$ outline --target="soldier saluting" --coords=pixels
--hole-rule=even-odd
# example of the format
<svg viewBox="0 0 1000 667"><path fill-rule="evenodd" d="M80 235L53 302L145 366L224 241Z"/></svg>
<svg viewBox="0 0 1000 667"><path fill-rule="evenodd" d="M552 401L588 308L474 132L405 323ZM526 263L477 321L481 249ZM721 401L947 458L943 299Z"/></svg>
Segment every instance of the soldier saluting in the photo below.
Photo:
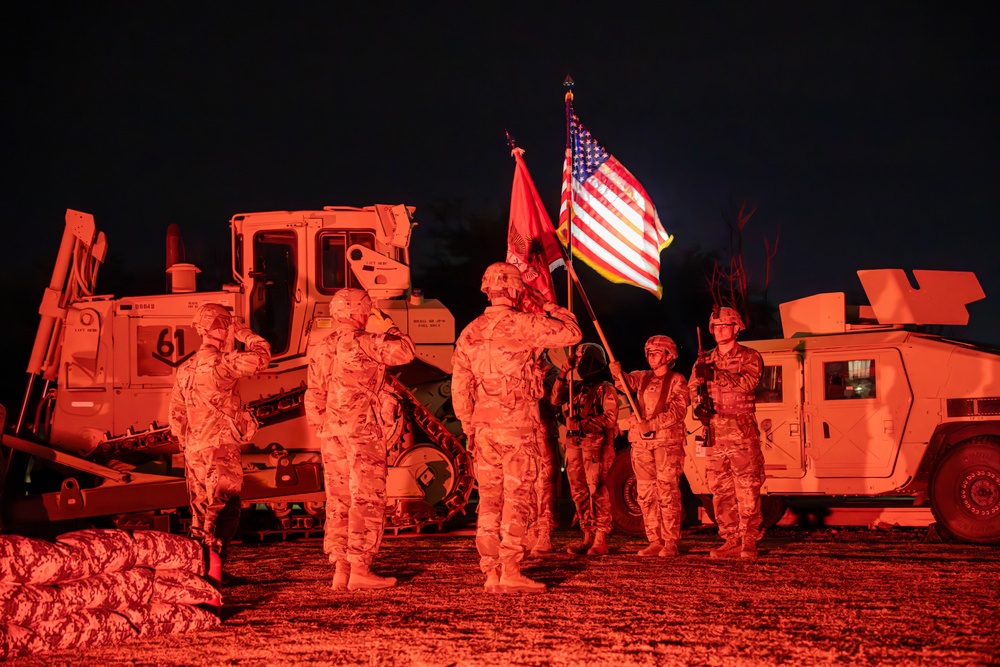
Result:
<svg viewBox="0 0 1000 667"><path fill-rule="evenodd" d="M710 551L711 558L741 557L754 559L757 555L757 542L761 536L760 488L764 480L764 464L755 412L755 391L763 371L763 359L758 351L739 345L736 340L739 331L746 329L742 320L734 308L725 307L713 310L708 327L718 346L695 364L689 383L689 391L698 411L698 388L706 384L715 411L707 425L713 445L708 451L707 482L712 493L715 517L724 545Z"/></svg>
<svg viewBox="0 0 1000 667"><path fill-rule="evenodd" d="M533 581L520 573L520 563L524 557L526 530L536 501L534 487L539 468L536 430L540 427L539 402L544 392L534 361L538 349L571 346L581 341L581 331L573 312L545 300L537 291L524 283L517 267L501 261L487 267L480 287L492 304L460 333L453 356L452 398L454 410L472 444L479 495L476 544L480 557L480 569L486 576L485 591L504 593L545 591L544 583ZM530 298L542 312L529 312L524 301Z"/></svg>

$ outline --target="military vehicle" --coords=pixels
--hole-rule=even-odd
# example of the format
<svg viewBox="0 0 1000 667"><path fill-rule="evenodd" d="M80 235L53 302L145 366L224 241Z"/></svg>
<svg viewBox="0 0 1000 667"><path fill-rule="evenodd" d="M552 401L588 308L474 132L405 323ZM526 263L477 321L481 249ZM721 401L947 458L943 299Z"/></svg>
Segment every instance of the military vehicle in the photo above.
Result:
<svg viewBox="0 0 1000 667"><path fill-rule="evenodd" d="M183 457L167 426L167 406L176 368L201 345L191 320L202 303L221 303L270 342L273 356L269 369L241 383L241 393L261 425L252 443L244 447L244 508L258 533L321 530L325 501L318 439L306 425L304 414L308 342L329 330L328 302L340 287L361 287L415 342L417 359L391 374L399 425L389 453L387 528L393 531L438 527L463 513L474 484L471 458L458 437L460 426L449 413L450 359L455 339L454 317L439 300L425 298L411 284L408 253L414 210L403 205L379 205L362 208L330 207L316 210L236 214L230 221L232 283L215 292L196 291L198 267L186 262L177 229L172 224L166 237L170 293L118 298L96 294L96 276L108 245L89 214L70 210L50 285L42 298L40 323L28 366L29 380L21 410L1 440L3 530L26 531L43 524L89 521L104 518L115 526L183 529L187 495L183 474Z"/></svg>
<svg viewBox="0 0 1000 667"><path fill-rule="evenodd" d="M766 525L778 521L789 503L864 499L932 510L938 532L952 539L985 543L1000 541L1000 348L955 340L919 330L938 325L967 325L966 304L985 297L976 275L966 272L912 271L920 288L913 287L904 270L857 271L871 305L847 307L844 293L819 294L779 305L783 339L739 341L761 352L765 367L756 395L756 411L767 472L761 498ZM641 535L641 518L634 495L634 480L627 450L617 457L609 477L618 530ZM707 480L703 425L688 412L684 482L711 516L712 506Z"/></svg>

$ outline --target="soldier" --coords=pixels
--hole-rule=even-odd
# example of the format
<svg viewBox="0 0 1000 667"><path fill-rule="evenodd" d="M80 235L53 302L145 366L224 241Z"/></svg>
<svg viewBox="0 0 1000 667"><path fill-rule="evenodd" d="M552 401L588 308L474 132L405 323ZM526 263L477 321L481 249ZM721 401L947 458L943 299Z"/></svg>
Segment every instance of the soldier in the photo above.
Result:
<svg viewBox="0 0 1000 667"><path fill-rule="evenodd" d="M737 333L745 328L739 314L732 308L725 307L713 312L708 327L718 346L708 354L706 359L695 364L689 386L692 398L697 396L698 387L706 382L715 412L708 425L712 442L707 469L708 485L712 492L715 517L724 545L709 552L712 558L738 557L757 558L757 542L761 535L760 488L764 479L764 465L755 413L755 391L762 373L763 361L759 352L736 343ZM695 410L704 409L696 404Z"/></svg>
<svg viewBox="0 0 1000 667"><path fill-rule="evenodd" d="M199 308L192 324L202 339L198 351L178 368L169 404L169 423L172 434L177 438L184 456L186 478L191 508L191 536L202 541L218 554L223 555L238 526L243 475L240 445L251 440L256 430L256 422L242 406L238 390L239 379L262 371L270 363L270 344L241 322L234 320L225 307L210 302ZM233 351L233 339L243 342L246 352Z"/></svg>
<svg viewBox="0 0 1000 667"><path fill-rule="evenodd" d="M676 345L670 337L655 334L645 343L645 354L651 370L637 371L622 375L617 361L610 365L617 384L624 389L623 380L631 390L635 390L639 413L630 415L628 436L631 446L631 458L636 480L637 493L649 546L637 552L641 556L675 557L679 555L677 544L681 536L682 502L679 481L683 469L685 432L684 421L690 401L684 376L671 370L677 357Z"/></svg>
<svg viewBox="0 0 1000 667"><path fill-rule="evenodd" d="M550 400L557 370L548 357L545 349L539 349L536 355L536 371L539 375L543 386L543 396L539 403L540 422L537 437L539 468L535 486L536 502L534 517L530 530L531 554L538 555L552 551L551 534L557 523L557 503L556 490L560 469L561 455L559 450L558 427L556 420L556 409Z"/></svg>
<svg viewBox="0 0 1000 667"><path fill-rule="evenodd" d="M535 501L534 486L538 472L537 431L539 427L539 403L544 390L533 361L537 349L572 345L580 341L581 331L572 312L546 301L537 291L525 285L517 268L502 261L486 268L480 289L489 297L491 305L462 331L453 356L452 399L454 408L473 449L479 492L477 546L488 592L544 592L545 586L526 577L520 573L527 527ZM543 312L530 313L522 311L523 299L531 299Z"/></svg>
<svg viewBox="0 0 1000 667"><path fill-rule="evenodd" d="M611 531L612 523L610 499L605 481L614 458L614 440L618 432L618 396L613 384L604 377L607 366L607 357L602 347L593 343L584 343L577 347L566 368L560 371L553 389L551 403L562 407L566 418L566 471L571 494L583 534L582 540L569 546L567 552L576 554L607 555L606 535ZM568 377L575 368L582 381L573 384L572 405L568 404L569 394Z"/></svg>
<svg viewBox="0 0 1000 667"><path fill-rule="evenodd" d="M391 392L385 386L386 367L409 363L415 356L414 344L409 336L401 332L385 314L373 306L366 290L344 287L334 294L329 307L334 323L330 334L309 349L309 364L305 404L307 421L321 439L326 497L326 512L324 550L335 567L332 585L335 591L386 588L396 585L396 578L376 575L369 570L381 542L386 501L387 440L394 425L384 416L386 405L395 405ZM366 326L382 332L366 332Z"/></svg>

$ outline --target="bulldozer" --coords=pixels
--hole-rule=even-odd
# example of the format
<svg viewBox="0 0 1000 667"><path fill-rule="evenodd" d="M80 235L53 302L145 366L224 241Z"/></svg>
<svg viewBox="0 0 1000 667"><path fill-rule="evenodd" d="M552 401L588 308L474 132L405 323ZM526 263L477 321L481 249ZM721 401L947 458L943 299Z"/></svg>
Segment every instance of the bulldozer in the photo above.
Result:
<svg viewBox="0 0 1000 667"><path fill-rule="evenodd" d="M455 339L455 319L445 305L412 287L408 252L415 209L399 204L237 214L230 219L232 281L217 291L197 291L199 267L186 261L177 225L168 227L166 242L168 293L117 298L96 293L96 277L107 251L107 241L90 214L69 209L52 277L41 300L39 326L29 358L27 387L17 418L1 406L2 531L32 533L45 526L91 525L183 531L188 501L182 455L167 425L168 402L177 368L199 348L200 338L191 321L204 303L219 303L271 343L272 360L268 368L240 383L241 396L260 426L252 442L243 446L244 481L241 532L260 535L321 532L325 505L319 439L306 424L304 404L309 345L329 332L329 300L342 287L362 288L415 343L416 359L386 376L398 403L397 426L389 442L386 531L440 529L463 515L474 486L471 458L463 443L459 422L450 413L451 356Z"/></svg>

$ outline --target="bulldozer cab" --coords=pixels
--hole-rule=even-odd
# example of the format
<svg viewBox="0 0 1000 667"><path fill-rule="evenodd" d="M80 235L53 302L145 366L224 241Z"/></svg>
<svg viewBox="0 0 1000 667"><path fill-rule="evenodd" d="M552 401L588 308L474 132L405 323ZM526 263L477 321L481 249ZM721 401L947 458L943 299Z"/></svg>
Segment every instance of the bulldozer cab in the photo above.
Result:
<svg viewBox="0 0 1000 667"><path fill-rule="evenodd" d="M380 205L363 209L328 206L321 211L254 213L237 215L232 218L233 276L239 286L245 302L243 310L250 327L269 341L276 359L305 355L308 338L305 334L311 319L327 315L327 303L337 290L346 287L366 289L374 300L404 298L410 291L408 245L412 226L411 211L404 206Z"/></svg>

